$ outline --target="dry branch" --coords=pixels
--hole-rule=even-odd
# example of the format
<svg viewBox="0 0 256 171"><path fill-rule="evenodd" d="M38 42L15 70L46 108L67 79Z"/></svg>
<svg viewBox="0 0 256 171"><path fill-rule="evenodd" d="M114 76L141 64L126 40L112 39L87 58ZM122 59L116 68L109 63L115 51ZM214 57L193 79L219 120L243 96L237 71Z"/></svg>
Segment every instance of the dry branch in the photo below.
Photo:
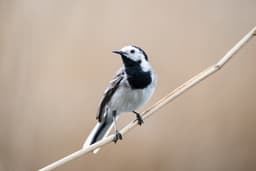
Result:
<svg viewBox="0 0 256 171"><path fill-rule="evenodd" d="M169 103L189 89L200 82L220 69L241 49L241 47L245 45L252 37L256 35L256 27L254 27L251 31L244 36L235 46L226 53L224 57L223 57L215 64L209 67L186 82L168 94L141 114L144 120L151 116L152 114ZM114 135L112 134L100 141L86 148L83 148L57 161L39 170L40 171L48 171L58 167L70 161L90 152L109 143L111 143L114 137ZM138 125L136 120L135 120L126 125L120 132L123 136L124 135Z"/></svg>

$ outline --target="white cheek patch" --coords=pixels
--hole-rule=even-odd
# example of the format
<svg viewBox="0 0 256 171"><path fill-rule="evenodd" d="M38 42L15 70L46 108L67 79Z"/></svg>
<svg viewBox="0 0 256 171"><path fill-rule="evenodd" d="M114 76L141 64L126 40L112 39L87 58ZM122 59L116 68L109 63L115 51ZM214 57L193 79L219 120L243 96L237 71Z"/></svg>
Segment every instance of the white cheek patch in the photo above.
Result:
<svg viewBox="0 0 256 171"><path fill-rule="evenodd" d="M127 57L134 61L138 61L142 59L141 58L140 55L132 55L134 56L128 55Z"/></svg>
<svg viewBox="0 0 256 171"><path fill-rule="evenodd" d="M143 71L146 72L150 70L151 68L150 64L145 60L142 60L141 64L140 64Z"/></svg>

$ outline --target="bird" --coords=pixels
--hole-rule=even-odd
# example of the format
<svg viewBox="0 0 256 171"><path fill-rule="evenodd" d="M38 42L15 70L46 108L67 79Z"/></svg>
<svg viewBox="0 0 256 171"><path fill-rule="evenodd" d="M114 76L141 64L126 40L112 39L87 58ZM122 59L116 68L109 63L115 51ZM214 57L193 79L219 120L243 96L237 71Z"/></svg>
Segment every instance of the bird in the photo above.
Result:
<svg viewBox="0 0 256 171"><path fill-rule="evenodd" d="M118 71L111 81L109 85L105 91L103 97L101 98L97 114L96 115L97 123L87 138L83 146L85 148L99 141L108 135L113 127L114 125L115 136L114 134L113 142L115 143L123 138L117 127L117 120L120 115L124 113L130 112L136 115L137 123L142 126L143 121L142 116L136 110L145 104L152 96L156 88L157 81L157 77L155 72L151 66L147 55L143 49L137 46L132 45L128 45L118 50L111 51L114 53L120 55L123 65ZM99 147L92 152L97 153L100 149Z"/></svg>

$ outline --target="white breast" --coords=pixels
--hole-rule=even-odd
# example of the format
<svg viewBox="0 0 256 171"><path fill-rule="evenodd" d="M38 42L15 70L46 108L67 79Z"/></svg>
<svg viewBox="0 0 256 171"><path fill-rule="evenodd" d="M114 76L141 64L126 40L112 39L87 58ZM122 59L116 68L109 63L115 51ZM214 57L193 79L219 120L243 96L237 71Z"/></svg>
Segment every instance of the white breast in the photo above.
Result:
<svg viewBox="0 0 256 171"><path fill-rule="evenodd" d="M150 84L147 88L143 89L131 89L127 84L127 82L122 82L120 86L116 91L110 101L109 106L112 111L116 109L117 113L126 112L131 112L138 109L138 108L142 106L149 100L153 93L155 89L156 85L156 79L154 73L152 79L152 84Z"/></svg>

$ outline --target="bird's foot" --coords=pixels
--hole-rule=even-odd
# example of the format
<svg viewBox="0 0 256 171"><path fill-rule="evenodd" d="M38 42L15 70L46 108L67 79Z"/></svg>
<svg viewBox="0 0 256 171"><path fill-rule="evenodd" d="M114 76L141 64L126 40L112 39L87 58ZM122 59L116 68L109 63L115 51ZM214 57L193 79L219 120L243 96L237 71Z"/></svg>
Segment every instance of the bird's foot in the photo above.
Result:
<svg viewBox="0 0 256 171"><path fill-rule="evenodd" d="M140 125L141 126L144 122L141 116L138 112L134 111L132 112L136 114L136 118L138 121L138 125Z"/></svg>
<svg viewBox="0 0 256 171"><path fill-rule="evenodd" d="M121 133L118 131L116 131L115 134L115 136L113 140L114 143L117 143L118 140L122 140L122 138L123 138Z"/></svg>

